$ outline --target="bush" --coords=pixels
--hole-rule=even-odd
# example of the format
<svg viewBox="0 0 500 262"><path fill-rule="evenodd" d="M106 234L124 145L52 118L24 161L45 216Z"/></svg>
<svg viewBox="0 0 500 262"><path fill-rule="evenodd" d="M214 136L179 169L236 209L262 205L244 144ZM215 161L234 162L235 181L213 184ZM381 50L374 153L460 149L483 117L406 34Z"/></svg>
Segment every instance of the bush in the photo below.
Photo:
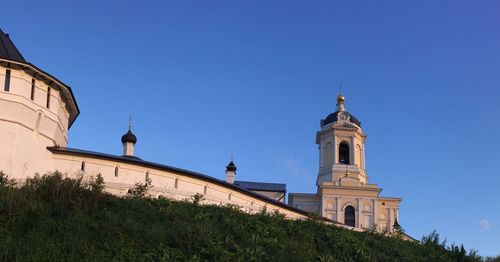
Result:
<svg viewBox="0 0 500 262"><path fill-rule="evenodd" d="M127 194L130 197L145 197L148 191L152 187L152 180L148 178L144 183L139 183L141 182L136 183L134 188L130 189Z"/></svg>
<svg viewBox="0 0 500 262"><path fill-rule="evenodd" d="M6 174L1 171L0 172L0 187L13 187L17 184L16 183L14 179L10 179Z"/></svg>

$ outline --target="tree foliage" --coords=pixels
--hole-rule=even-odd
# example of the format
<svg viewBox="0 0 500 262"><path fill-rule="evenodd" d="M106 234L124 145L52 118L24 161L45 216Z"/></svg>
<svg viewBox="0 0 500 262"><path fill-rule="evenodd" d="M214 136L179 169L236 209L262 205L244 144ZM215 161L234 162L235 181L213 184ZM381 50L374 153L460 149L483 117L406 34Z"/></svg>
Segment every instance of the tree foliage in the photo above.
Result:
<svg viewBox="0 0 500 262"><path fill-rule="evenodd" d="M145 197L150 188L153 187L151 179L147 178L144 183L139 183L141 182L136 183L134 188L130 189L127 194L130 197Z"/></svg>

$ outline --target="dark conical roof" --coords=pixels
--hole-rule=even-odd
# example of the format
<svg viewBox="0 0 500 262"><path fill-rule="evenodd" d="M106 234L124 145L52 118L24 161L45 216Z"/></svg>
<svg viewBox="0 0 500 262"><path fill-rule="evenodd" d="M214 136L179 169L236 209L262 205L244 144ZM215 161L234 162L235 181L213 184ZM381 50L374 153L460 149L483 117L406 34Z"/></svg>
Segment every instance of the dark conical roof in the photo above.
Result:
<svg viewBox="0 0 500 262"><path fill-rule="evenodd" d="M26 61L19 51L13 43L10 38L8 34L5 34L0 28L0 58L1 58L18 62L26 63Z"/></svg>
<svg viewBox="0 0 500 262"><path fill-rule="evenodd" d="M137 141L137 137L132 133L130 129L129 129L127 133L122 136L121 141L123 143L127 143L127 142L135 144Z"/></svg>
<svg viewBox="0 0 500 262"><path fill-rule="evenodd" d="M235 172L237 169L233 161L231 161L226 167L226 171L230 171Z"/></svg>
<svg viewBox="0 0 500 262"><path fill-rule="evenodd" d="M346 111L336 111L336 112L329 114L326 118L322 120L322 122L321 126L324 126L331 123L336 122L337 122L339 113L344 112L350 116L350 121L355 124L361 127L361 122L355 117L351 114Z"/></svg>

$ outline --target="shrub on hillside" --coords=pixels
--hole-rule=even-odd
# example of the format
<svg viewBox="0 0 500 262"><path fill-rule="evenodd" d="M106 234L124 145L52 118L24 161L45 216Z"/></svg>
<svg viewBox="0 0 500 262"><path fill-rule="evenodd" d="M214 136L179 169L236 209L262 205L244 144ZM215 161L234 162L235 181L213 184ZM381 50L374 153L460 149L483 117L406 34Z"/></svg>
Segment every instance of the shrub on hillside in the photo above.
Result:
<svg viewBox="0 0 500 262"><path fill-rule="evenodd" d="M16 184L15 180L10 178L2 171L0 171L0 186L1 188L10 187L14 187Z"/></svg>
<svg viewBox="0 0 500 262"><path fill-rule="evenodd" d="M127 196L132 197L144 197L146 196L149 189L153 187L152 182L152 180L148 178L149 179L146 179L144 183L139 183L141 182L136 183L134 188L128 190L127 195Z"/></svg>

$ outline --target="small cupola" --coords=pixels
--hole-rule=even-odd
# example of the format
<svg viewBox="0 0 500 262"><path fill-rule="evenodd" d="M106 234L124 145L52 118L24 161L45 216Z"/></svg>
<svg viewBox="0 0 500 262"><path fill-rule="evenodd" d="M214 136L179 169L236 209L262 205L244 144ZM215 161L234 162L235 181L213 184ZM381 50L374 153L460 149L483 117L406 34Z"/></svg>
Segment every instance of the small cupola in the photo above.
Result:
<svg viewBox="0 0 500 262"><path fill-rule="evenodd" d="M134 148L137 141L137 137L133 134L130 127L129 128L128 132L121 137L121 141L123 145L123 155L126 156L134 156Z"/></svg>
<svg viewBox="0 0 500 262"><path fill-rule="evenodd" d="M233 184L234 183L234 179L236 172L237 169L233 161L229 161L231 162L226 166L226 182Z"/></svg>

